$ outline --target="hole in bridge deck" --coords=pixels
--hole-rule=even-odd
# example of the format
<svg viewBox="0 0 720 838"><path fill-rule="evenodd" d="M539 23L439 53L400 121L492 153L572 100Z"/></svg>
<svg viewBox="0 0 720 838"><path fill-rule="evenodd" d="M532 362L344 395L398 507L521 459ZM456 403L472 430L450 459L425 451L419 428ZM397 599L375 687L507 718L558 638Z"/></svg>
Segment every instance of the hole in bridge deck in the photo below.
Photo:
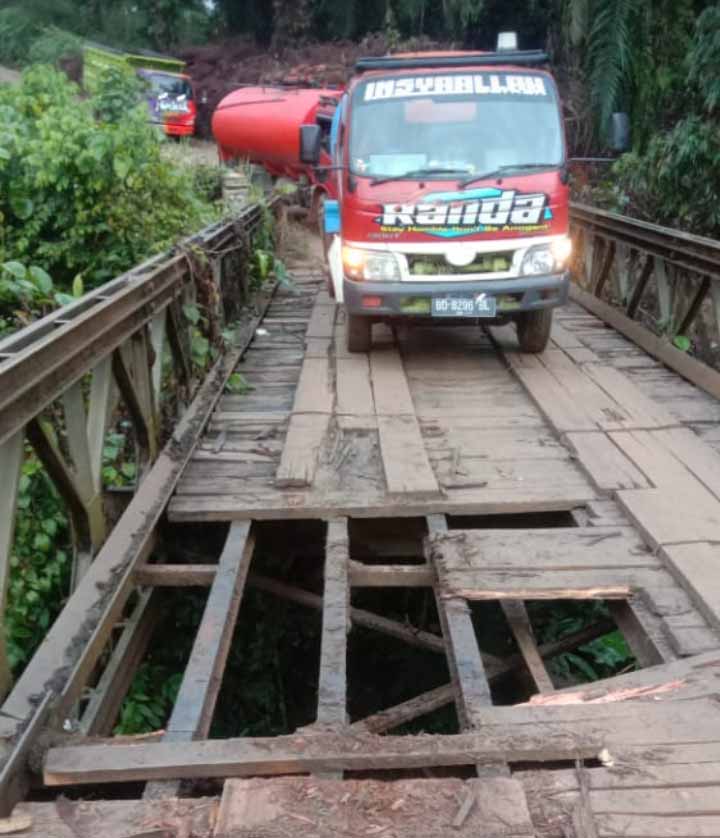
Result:
<svg viewBox="0 0 720 838"><path fill-rule="evenodd" d="M349 520L350 554L351 559L366 564L425 564L423 552L423 540L427 532L425 518L421 517L404 518L361 518Z"/></svg>
<svg viewBox="0 0 720 838"><path fill-rule="evenodd" d="M615 601L611 603L601 600L539 600L524 602L534 638L554 690L576 687L580 689L593 682L637 669L637 664L630 647L613 616L619 608L627 607L626 603ZM496 675L498 668L492 661L486 662L494 704L507 706L527 701L540 690L524 661L517 641L499 601L469 602L478 644L483 653L499 658L503 664L509 664L505 672Z"/></svg>
<svg viewBox="0 0 720 838"><path fill-rule="evenodd" d="M567 510L554 511L480 515L446 515L449 530L492 529L519 529L530 528L539 529L573 527L579 526L571 511Z"/></svg>

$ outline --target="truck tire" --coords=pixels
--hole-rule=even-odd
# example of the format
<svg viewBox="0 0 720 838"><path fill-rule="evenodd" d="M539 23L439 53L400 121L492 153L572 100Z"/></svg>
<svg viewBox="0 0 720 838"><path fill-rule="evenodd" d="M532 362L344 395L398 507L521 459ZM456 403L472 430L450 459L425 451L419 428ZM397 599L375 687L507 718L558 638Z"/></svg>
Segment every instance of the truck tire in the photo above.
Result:
<svg viewBox="0 0 720 838"><path fill-rule="evenodd" d="M539 353L545 350L548 344L551 332L553 315L553 310L549 308L522 313L518 318L516 324L518 339L521 351L528 353Z"/></svg>
<svg viewBox="0 0 720 838"><path fill-rule="evenodd" d="M362 316L348 314L346 326L346 339L347 351L354 353L367 352L371 349L372 322L370 318Z"/></svg>

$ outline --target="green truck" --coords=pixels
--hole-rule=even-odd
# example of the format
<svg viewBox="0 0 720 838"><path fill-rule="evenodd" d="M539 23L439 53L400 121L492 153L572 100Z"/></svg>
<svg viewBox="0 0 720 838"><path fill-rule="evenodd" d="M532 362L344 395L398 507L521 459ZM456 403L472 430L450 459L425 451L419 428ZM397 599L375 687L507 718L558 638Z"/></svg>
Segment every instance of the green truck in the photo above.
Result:
<svg viewBox="0 0 720 838"><path fill-rule="evenodd" d="M102 71L110 67L134 70L146 83L146 98L151 122L160 125L168 136L192 136L195 132L197 113L195 97L190 77L184 73L185 64L182 60L144 51L130 53L95 44L86 44L83 49L83 83L87 90L92 91Z"/></svg>

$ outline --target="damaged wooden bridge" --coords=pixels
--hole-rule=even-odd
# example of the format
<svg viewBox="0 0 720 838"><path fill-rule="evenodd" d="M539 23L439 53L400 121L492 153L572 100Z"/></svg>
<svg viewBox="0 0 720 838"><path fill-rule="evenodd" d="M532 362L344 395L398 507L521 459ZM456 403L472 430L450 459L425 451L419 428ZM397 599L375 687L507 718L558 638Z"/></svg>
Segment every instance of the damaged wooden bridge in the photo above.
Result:
<svg viewBox="0 0 720 838"><path fill-rule="evenodd" d="M430 329L375 327L373 348L366 356L346 353L343 313L327 294L322 263L290 258L290 282L250 289L244 256L261 216L256 207L0 343L0 580L6 589L20 465L27 445L34 448L70 509L77 555L72 594L29 665L9 690L0 715L0 832L57 838L274 838L278 836L488 837L720 836L720 374L644 328L643 318L660 315L681 334L717 335L720 312L720 244L581 207L573 215L577 260L572 304L556 313L552 345L541 356L520 355L512 326ZM322 613L315 722L276 737L210 738L211 725L245 592L249 587ZM140 738L111 736L121 704L154 636L159 599L168 588L208 588L206 604L170 718L162 731ZM360 627L447 659L447 681L361 719L349 714L348 639ZM547 662L618 628L636 659L633 670L575 688L556 685ZM103 437L119 414L131 425L140 478L109 526L110 498L101 478ZM608 616L553 643L537 644L527 604L540 600L604 601ZM432 591L439 624L437 633L356 606L355 596L364 588L418 588ZM257 572L257 558L273 541L296 553L297 521L319 530L318 586ZM193 364L191 344L197 305L207 311L209 333L235 322L235 335L205 372ZM397 730L447 705L457 710L458 734L399 735ZM515 643L506 656L490 651L480 602L498 605ZM529 700L508 704L499 685L513 672L529 682ZM185 532L223 534L201 557L180 548Z"/></svg>

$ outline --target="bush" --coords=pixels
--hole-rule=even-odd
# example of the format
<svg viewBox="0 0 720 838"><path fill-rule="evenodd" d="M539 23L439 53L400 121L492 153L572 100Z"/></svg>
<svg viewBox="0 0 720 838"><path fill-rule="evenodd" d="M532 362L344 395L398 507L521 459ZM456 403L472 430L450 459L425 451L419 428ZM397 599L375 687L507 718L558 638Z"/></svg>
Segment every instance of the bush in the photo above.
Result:
<svg viewBox="0 0 720 838"><path fill-rule="evenodd" d="M697 115L680 121L671 131L653 138L644 154L627 154L614 165L613 171L622 187L622 205L618 209L628 208L631 213L672 227L690 230L695 233L716 236L720 231L720 206L716 198L720 191L720 135L714 122L704 120Z"/></svg>
<svg viewBox="0 0 720 838"><path fill-rule="evenodd" d="M26 60L32 43L39 36L39 30L35 22L19 7L11 7L0 10L0 63L11 65L21 64Z"/></svg>
<svg viewBox="0 0 720 838"><path fill-rule="evenodd" d="M48 64L56 65L62 58L73 57L82 57L82 42L78 37L55 27L50 27L34 40L28 51L28 58L31 63Z"/></svg>
<svg viewBox="0 0 720 838"><path fill-rule="evenodd" d="M64 504L37 457L28 449L20 478L18 508L14 545L10 561L10 577L5 628L7 634L9 663L17 675L29 660L62 607L63 602L68 592L71 572L69 523L64 511Z"/></svg>
<svg viewBox="0 0 720 838"><path fill-rule="evenodd" d="M94 97L81 101L77 87L49 67L33 67L24 74L21 86L0 89L0 262L12 261L43 266L60 290L68 290L76 276L81 273L87 288L98 285L174 242L181 235L199 228L216 216L214 208L194 193L192 180L161 155L162 134L148 123L145 104L137 104L137 87L115 70L110 71Z"/></svg>

